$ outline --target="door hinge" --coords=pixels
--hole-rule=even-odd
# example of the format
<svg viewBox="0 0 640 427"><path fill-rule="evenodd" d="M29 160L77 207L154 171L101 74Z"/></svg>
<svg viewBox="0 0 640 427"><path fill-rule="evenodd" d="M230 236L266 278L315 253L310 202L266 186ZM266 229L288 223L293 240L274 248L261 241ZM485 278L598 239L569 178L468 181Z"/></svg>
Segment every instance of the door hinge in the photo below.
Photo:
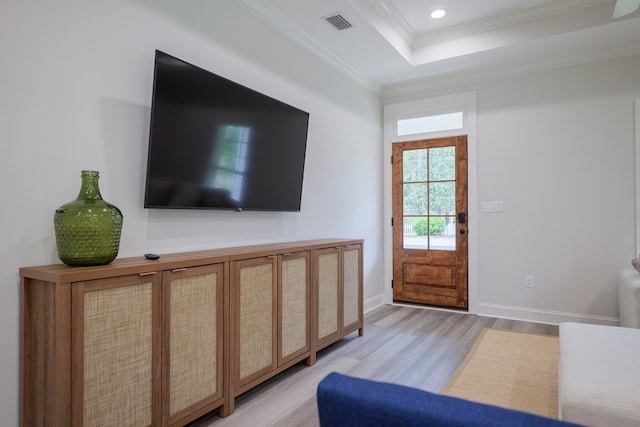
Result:
<svg viewBox="0 0 640 427"><path fill-rule="evenodd" d="M394 155L390 156L391 164L393 164L393 156Z"/></svg>
<svg viewBox="0 0 640 427"><path fill-rule="evenodd" d="M391 225L393 228L394 223L393 220L393 216L391 219Z"/></svg>
<svg viewBox="0 0 640 427"><path fill-rule="evenodd" d="M392 290L394 286L394 282L392 279L391 281L391 286Z"/></svg>

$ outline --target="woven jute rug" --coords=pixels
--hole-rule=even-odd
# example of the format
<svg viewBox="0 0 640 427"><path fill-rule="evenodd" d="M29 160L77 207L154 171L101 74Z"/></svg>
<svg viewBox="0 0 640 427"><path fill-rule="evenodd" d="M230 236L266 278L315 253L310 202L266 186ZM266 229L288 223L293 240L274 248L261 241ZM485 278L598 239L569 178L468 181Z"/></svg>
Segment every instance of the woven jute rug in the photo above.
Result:
<svg viewBox="0 0 640 427"><path fill-rule="evenodd" d="M558 336L552 336L485 328L475 343L471 351L440 393L484 403L510 408L554 418L558 415L557 405L558 383L559 341Z"/></svg>

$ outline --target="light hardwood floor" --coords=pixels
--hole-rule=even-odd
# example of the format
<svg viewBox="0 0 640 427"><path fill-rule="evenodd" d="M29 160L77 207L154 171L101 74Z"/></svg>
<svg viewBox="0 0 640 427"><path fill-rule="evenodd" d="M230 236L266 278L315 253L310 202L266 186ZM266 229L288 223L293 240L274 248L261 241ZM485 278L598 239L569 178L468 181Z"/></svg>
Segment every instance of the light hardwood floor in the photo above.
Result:
<svg viewBox="0 0 640 427"><path fill-rule="evenodd" d="M384 305L365 314L364 336L359 337L356 332L320 352L315 365L307 366L302 363L295 366L237 398L235 412L227 418L220 418L215 412L196 421L190 425L201 427L245 426L254 427L271 427L318 426L315 396L317 384L329 373L335 371L354 376L401 384L438 393L466 356L483 328L488 327L554 335L558 336L558 326L476 316L463 313L396 305Z"/></svg>

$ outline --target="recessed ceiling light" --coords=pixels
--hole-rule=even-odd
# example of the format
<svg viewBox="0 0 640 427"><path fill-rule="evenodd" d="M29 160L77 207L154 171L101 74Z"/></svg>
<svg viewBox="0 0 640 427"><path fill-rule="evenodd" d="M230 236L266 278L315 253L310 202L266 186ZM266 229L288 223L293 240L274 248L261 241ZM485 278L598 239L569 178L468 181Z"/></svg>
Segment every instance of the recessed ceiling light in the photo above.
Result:
<svg viewBox="0 0 640 427"><path fill-rule="evenodd" d="M430 13L431 18L438 19L444 17L446 14L447 13L445 9L435 9Z"/></svg>

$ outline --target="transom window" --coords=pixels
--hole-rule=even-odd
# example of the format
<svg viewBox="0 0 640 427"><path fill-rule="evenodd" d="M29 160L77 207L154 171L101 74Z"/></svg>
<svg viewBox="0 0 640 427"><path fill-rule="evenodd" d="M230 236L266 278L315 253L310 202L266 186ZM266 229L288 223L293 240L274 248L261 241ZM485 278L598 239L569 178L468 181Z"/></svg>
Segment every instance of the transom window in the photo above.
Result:
<svg viewBox="0 0 640 427"><path fill-rule="evenodd" d="M418 117L407 119L402 119L397 121L397 135L400 136L443 131L459 129L463 129L464 125L464 117L463 112L454 112L448 113Z"/></svg>

